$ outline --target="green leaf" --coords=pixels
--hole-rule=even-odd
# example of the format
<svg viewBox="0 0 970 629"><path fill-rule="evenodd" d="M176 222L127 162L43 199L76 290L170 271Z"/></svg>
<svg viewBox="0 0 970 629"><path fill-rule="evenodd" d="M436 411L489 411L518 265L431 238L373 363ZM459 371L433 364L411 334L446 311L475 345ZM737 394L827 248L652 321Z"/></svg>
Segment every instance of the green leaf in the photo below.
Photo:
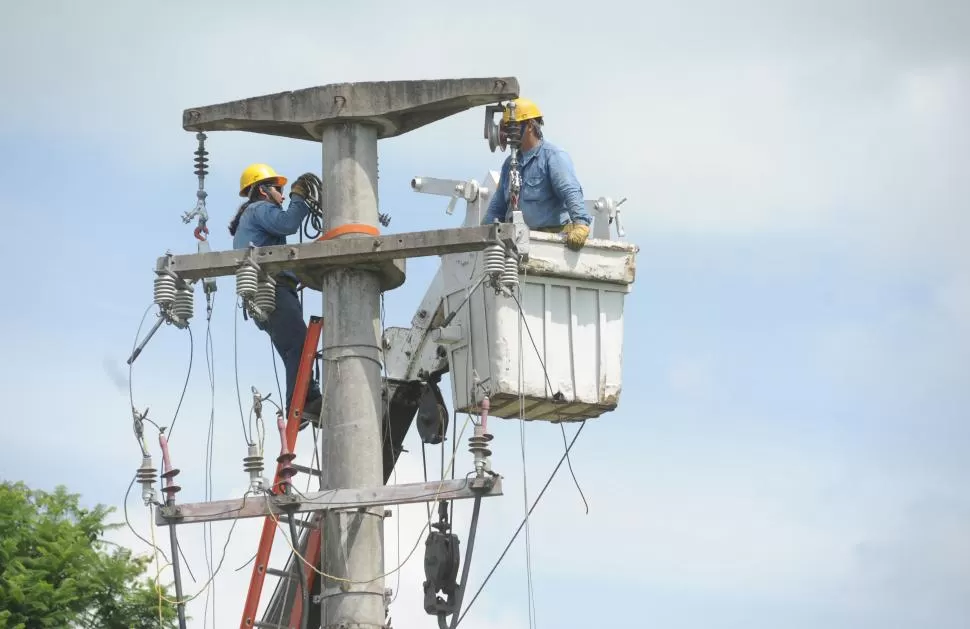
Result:
<svg viewBox="0 0 970 629"><path fill-rule="evenodd" d="M0 482L0 629L95 627L107 629L167 629L176 627L176 610L170 603L163 603L161 625L158 618L158 595L153 582L146 575L149 558L133 556L130 550L105 544L104 532L117 528L118 524L105 522L114 509L99 505L89 509L80 507L80 496L59 485L52 493L29 489L23 482ZM169 599L175 597L163 586L162 595Z"/></svg>

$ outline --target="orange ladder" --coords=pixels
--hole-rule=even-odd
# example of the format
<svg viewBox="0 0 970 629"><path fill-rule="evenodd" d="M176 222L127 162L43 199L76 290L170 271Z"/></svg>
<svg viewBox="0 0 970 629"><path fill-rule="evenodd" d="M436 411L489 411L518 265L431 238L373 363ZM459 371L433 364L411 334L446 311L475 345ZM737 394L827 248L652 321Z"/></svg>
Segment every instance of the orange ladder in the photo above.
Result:
<svg viewBox="0 0 970 629"><path fill-rule="evenodd" d="M298 371L286 426L286 443L288 452L295 452L295 445L301 420L303 402L306 398L323 326L323 318L311 315L300 359ZM250 629L267 625L256 621L256 614L267 573L277 576L291 578L284 572L267 568L277 523L274 517L266 515L262 531L240 625L241 629ZM316 557L319 553L321 538L319 526L314 526L309 532L306 549L303 556L309 559ZM297 596L288 623L290 627L298 627L302 611L303 595ZM273 494L282 493L281 474L283 463L278 463L272 486L270 490ZM309 590L313 590L313 578L316 574L312 567L303 565ZM284 517L296 517L295 513Z"/></svg>

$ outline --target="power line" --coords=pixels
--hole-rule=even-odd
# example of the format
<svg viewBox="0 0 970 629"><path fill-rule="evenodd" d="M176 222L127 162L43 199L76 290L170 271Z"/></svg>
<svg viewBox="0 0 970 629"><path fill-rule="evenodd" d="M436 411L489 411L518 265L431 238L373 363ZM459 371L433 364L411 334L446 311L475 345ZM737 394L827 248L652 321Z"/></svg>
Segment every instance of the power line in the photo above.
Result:
<svg viewBox="0 0 970 629"><path fill-rule="evenodd" d="M565 452L561 458L530 508L526 516L520 524L498 559L489 572L464 611L455 626L457 627L470 610L472 606L505 556L526 523L528 517L536 507L542 497L564 461L567 459L569 453L587 423L583 420L579 428L567 447Z"/></svg>
<svg viewBox="0 0 970 629"><path fill-rule="evenodd" d="M554 393L550 378L542 357L524 314L524 310L517 296L513 291L512 296L516 302L520 320L520 324L524 324L527 333L543 372L548 388L548 393ZM587 516L589 512L589 505L573 469L570 458L567 455L567 465L574 483L583 501ZM564 445L566 444L566 434L561 422L560 423ZM520 357L521 355L521 336L520 338Z"/></svg>
<svg viewBox="0 0 970 629"><path fill-rule="evenodd" d="M211 322L215 294L207 294L208 301L205 348L207 370L210 386L210 413L206 447L205 474L205 500L212 501L213 494L212 467L215 435L214 426L215 404L214 351L212 339ZM213 627L217 626L216 619L215 584L213 577L214 548L212 528L212 522L206 522L203 527L203 549L211 587L206 593L204 612L203 627L208 626L209 607L211 602Z"/></svg>
<svg viewBox="0 0 970 629"><path fill-rule="evenodd" d="M189 362L185 380L181 394L171 423L168 429L168 438L171 439L172 432L186 394L191 375L194 356L194 340L191 327L187 326L185 328L189 336L190 345L189 358Z"/></svg>
<svg viewBox="0 0 970 629"><path fill-rule="evenodd" d="M523 501L525 528L527 594L529 623L530 629L534 629L536 623L535 618L535 602L532 567L531 530L529 523L526 448L525 423L525 393L524 354L522 350L522 339L523 323L527 323L522 315L522 310L519 306L518 331L519 350L518 355L519 423L523 478Z"/></svg>

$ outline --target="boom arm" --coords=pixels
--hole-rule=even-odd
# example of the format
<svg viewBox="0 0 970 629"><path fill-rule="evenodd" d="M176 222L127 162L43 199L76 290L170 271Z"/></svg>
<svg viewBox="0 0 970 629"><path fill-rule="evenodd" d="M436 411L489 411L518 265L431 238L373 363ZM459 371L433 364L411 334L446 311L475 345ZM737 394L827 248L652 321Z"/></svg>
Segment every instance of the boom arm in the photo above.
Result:
<svg viewBox="0 0 970 629"><path fill-rule="evenodd" d="M447 360L432 339L434 329L444 321L443 305L444 293L442 270L440 266L412 320L412 326L408 328L393 327L386 329L384 339L386 375L388 380L411 381L427 378L432 373L442 373L447 367Z"/></svg>

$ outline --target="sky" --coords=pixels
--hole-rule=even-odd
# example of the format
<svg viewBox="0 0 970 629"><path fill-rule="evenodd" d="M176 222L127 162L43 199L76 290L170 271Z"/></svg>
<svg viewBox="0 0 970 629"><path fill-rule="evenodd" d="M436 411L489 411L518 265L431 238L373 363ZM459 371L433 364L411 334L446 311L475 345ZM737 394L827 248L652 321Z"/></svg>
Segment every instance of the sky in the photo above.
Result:
<svg viewBox="0 0 970 629"><path fill-rule="evenodd" d="M126 359L151 296L154 261L166 251L191 253L195 242L179 215L195 206L194 135L180 129L183 109L335 82L512 75L545 113L547 139L570 152L587 198L622 197L627 240L639 246L636 282L626 300L623 389L618 410L588 423L570 458L589 511L564 465L529 520L534 610L530 620L524 536L520 536L461 625L469 629L618 625L671 629L958 628L970 627L970 460L970 315L968 171L970 164L970 5L958 1L679 2L531 2L508 7L450 2L262 3L77 3L40 0L6 6L1 28L0 171L12 189L0 199L7 235L0 253L9 292L0 313L0 380L8 407L1 417L0 478L49 489L62 483L90 504L121 505L141 456L132 437ZM247 486L236 388L276 391L270 343L230 307L233 283L220 279L211 326L214 394L206 371L204 305L197 299L190 381L176 423L172 422L190 359L190 334L166 325L135 363L130 382L136 404L169 429L182 502L205 500L205 450L213 404L212 498L239 497ZM394 231L456 227L461 214L445 215L446 199L411 192L412 176L473 179L502 164L481 139L481 110L473 110L380 144L380 200ZM476 590L523 518L523 485L533 498L563 454L563 437L557 425L528 424L524 457L517 422L495 421L493 467L505 477L505 496L485 502L469 582ZM214 249L231 247L225 225L236 208L238 175L249 162L266 162L290 176L320 168L320 148L313 143L227 132L209 134L210 174L206 183ZM236 570L255 552L260 521L239 521L210 589L200 526L180 533L194 579L186 578L191 627L237 627L250 569ZM386 567L404 566L389 577L394 627L433 626L421 607L424 508L402 506L386 524ZM407 326L437 266L434 258L409 261L406 285L386 294L387 325ZM395 483L422 479L420 441L410 434ZM135 531L149 538L151 529L136 487L127 505ZM142 554L152 549L125 528L115 538ZM220 560L230 527L214 526L215 562ZM468 505L460 505L455 530L467 541ZM428 447L431 473L440 466L440 449ZM273 558L282 562L286 544L278 535ZM304 462L313 447L301 434Z"/></svg>

